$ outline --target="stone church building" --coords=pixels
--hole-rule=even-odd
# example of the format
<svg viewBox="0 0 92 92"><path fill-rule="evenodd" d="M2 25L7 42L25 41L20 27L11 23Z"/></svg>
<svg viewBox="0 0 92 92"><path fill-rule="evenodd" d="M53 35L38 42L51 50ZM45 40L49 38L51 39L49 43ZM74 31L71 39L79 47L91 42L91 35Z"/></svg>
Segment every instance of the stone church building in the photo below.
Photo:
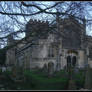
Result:
<svg viewBox="0 0 92 92"><path fill-rule="evenodd" d="M86 23L85 19L81 22L73 18L68 17L68 18L63 19L59 19L59 22L52 25L48 25L50 24L47 22L34 20L30 19L28 23L26 25L26 30L25 28L26 33L26 37L24 39L26 39L22 41L17 44L11 48L7 50L7 56L6 65L11 67L15 65L16 66L22 67L25 69L44 68L42 67L46 66L48 67L50 63L51 63L54 69L54 70L58 70L66 68L70 65L75 67L78 68L84 68L89 64L91 68L92 66L92 37L87 35L86 34ZM16 43L19 41L13 39L13 35L8 38L8 46L16 42ZM33 32L36 31L39 33L44 33L42 35L36 38L35 36L35 38L29 35ZM49 28L53 27L52 28L52 29ZM48 32L46 33L43 32ZM58 25L58 29L57 27Z"/></svg>

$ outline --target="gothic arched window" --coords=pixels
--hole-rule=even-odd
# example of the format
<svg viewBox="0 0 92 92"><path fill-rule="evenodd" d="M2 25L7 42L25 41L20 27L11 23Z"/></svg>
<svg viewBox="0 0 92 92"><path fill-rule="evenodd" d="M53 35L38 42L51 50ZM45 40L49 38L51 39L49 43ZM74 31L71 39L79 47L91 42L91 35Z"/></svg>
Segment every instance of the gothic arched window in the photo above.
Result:
<svg viewBox="0 0 92 92"><path fill-rule="evenodd" d="M54 57L54 46L52 44L50 47L49 45L48 53L48 57Z"/></svg>
<svg viewBox="0 0 92 92"><path fill-rule="evenodd" d="M73 56L72 59L72 64L75 68L76 62L76 56Z"/></svg>

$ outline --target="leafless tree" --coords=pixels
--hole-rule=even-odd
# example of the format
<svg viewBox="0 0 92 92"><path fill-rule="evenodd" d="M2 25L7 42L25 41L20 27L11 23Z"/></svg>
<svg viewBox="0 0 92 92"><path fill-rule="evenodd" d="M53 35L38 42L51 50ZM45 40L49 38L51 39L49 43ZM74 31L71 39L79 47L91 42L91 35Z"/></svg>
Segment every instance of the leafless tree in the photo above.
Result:
<svg viewBox="0 0 92 92"><path fill-rule="evenodd" d="M91 14L92 2L84 1L86 2L78 1L49 1L45 2L41 1L1 1L0 4L0 15L1 19L0 24L0 39L2 42L3 45L4 43L4 42L9 35L9 34L13 34L18 36L17 34L25 32L25 25L29 20L30 18L33 19L47 20L51 23L49 24L53 24L54 21L56 21L56 16L58 15L60 17L65 17L73 15L74 16L79 20L82 20L84 17L85 16L87 20L87 24L88 26L92 24L92 18Z"/></svg>

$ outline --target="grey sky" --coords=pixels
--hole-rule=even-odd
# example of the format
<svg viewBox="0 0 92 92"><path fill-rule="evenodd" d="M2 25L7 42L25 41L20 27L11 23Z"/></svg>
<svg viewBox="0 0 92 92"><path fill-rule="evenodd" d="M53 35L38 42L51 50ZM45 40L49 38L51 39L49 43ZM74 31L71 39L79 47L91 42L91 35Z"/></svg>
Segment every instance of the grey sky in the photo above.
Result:
<svg viewBox="0 0 92 92"><path fill-rule="evenodd" d="M26 24L29 20L31 17L31 19L44 20L46 21L48 18L48 21L50 21L56 18L55 17L55 16L48 14L44 14L45 13L41 14L38 14L40 15L26 17L26 22L25 19L21 16L22 17L18 16L13 16L1 15L0 13L0 30L3 30L4 30L3 32L0 31L0 36L4 36L1 34L4 33L2 34L6 35L11 32L16 31L20 29L24 29L24 28ZM8 1L4 2L6 1L1 1L0 4L0 10L4 10L3 9L8 12L13 12L11 11L17 12L21 12L19 8L18 9L20 1ZM52 1L31 1L31 3L35 3L37 4L42 6L40 7L45 8L46 8L46 7L51 5L55 3ZM92 19L92 7L90 6L86 6L84 5L85 8L84 14L86 19ZM87 23L87 33L88 35L92 35L92 29L91 25L92 27L92 22L90 22L91 26L90 24L89 27ZM34 12L38 10L33 8L32 9L28 8L27 10L24 6L25 12ZM69 1L65 1L67 2L61 10L59 8L59 11L63 11L68 7L64 7L68 4L69 4ZM15 18L17 19L19 23L18 23L10 18L11 17ZM53 11L53 12L57 10L54 8L53 9L49 9L49 11ZM24 1L29 4L30 4L30 1ZM87 2L89 1L83 2L84 1L80 1L84 4ZM22 34L19 36L23 37L23 34ZM14 5L17 7L12 6ZM7 5L5 4L6 2L7 4ZM2 5L3 7L3 8L1 7ZM18 24L22 23L21 24L21 25ZM45 4L43 5L40 4ZM4 32L5 31L6 31L6 33ZM80 14L82 14L81 12Z"/></svg>

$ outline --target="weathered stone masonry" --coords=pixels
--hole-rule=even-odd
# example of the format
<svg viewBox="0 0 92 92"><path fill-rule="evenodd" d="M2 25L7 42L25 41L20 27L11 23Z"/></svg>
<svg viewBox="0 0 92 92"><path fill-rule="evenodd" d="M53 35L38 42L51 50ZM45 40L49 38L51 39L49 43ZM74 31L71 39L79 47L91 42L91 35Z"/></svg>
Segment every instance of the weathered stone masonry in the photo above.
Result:
<svg viewBox="0 0 92 92"><path fill-rule="evenodd" d="M31 44L31 40L30 42L31 37L30 37L26 40L29 42L23 41L25 42L20 43L16 46L15 46L7 51L7 57L6 64L9 65L19 65L17 66L22 67L25 69L30 69L40 67L38 68L43 68L46 63L47 67L50 62L52 62L54 66L54 70L58 70L63 69L66 67L68 67L69 64L78 68L83 68L87 65L87 61L91 68L92 66L92 37L87 36L86 33L86 21L83 21L83 23L79 23L76 19L71 18L67 18L65 19L61 19L60 22L60 29L59 31L60 33L53 31L53 30L45 36L41 36L40 39L36 40L34 44ZM35 31L34 30L38 32L39 33L41 29L43 33L49 30L49 23L47 22L43 22L35 20L33 21L32 19L27 23L26 28L26 36L29 36L31 32ZM7 45L10 45L12 41L8 40L11 42ZM64 37L61 35L59 34L63 34L64 36ZM56 27L56 24L52 25L54 26L55 25Z"/></svg>

